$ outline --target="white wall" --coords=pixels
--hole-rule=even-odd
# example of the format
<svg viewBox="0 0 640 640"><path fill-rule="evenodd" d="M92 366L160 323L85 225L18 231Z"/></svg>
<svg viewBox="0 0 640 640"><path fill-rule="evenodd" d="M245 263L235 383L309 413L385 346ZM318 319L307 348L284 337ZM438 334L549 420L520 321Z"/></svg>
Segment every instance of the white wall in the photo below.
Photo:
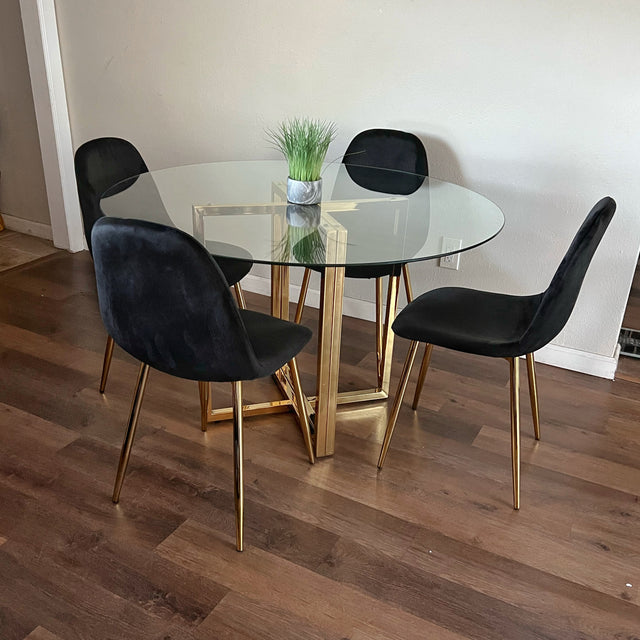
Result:
<svg viewBox="0 0 640 640"><path fill-rule="evenodd" d="M51 238L50 219L29 72L21 19L19 0L1 0L0 5L0 171L2 175L0 181L0 211L8 228Z"/></svg>
<svg viewBox="0 0 640 640"><path fill-rule="evenodd" d="M432 175L476 189L498 203L506 215L506 228L495 241L462 257L460 272L451 272L426 263L412 267L415 292L450 283L520 293L543 290L587 211L604 194L617 199L619 210L593 263L573 317L554 344L606 357L613 357L640 242L638 163L640 107L640 4L634 0L605 3L600 0L349 0L303 3L290 0L153 0L56 0L74 146L99 135L118 135L134 140L152 168L202 161L277 157L265 141L264 128L287 116L304 115L336 120L340 132L328 155L337 158L357 131L377 125L414 131L426 143ZM369 283L349 283L347 295L371 301L375 295Z"/></svg>

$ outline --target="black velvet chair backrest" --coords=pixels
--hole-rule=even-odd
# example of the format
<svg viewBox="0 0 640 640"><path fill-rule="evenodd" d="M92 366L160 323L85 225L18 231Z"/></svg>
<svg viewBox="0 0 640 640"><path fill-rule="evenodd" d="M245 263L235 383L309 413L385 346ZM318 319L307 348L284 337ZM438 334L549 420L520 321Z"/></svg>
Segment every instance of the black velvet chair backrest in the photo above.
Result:
<svg viewBox="0 0 640 640"><path fill-rule="evenodd" d="M104 215L100 208L100 196L108 189L128 178L137 176L148 171L147 165L134 145L126 140L115 137L100 137L86 142L78 148L75 154L75 172L86 240L90 251L92 250L91 237L92 228L96 221ZM120 187L111 191L112 195L127 188L134 182L135 178L130 182L121 183Z"/></svg>
<svg viewBox="0 0 640 640"><path fill-rule="evenodd" d="M578 231L565 256L559 266L547 290L541 294L539 303L532 320L521 341L522 353L532 353L548 343L562 330L569 318L574 307L586 273L595 252L616 210L616 202L610 197L605 197L595 204Z"/></svg>
<svg viewBox="0 0 640 640"><path fill-rule="evenodd" d="M205 248L193 238L178 229L145 221L103 217L94 224L92 235L93 254L101 315L107 331L122 348L140 361L167 373L187 379L224 382L253 379L261 375L257 359L246 330L222 272Z"/></svg>
<svg viewBox="0 0 640 640"><path fill-rule="evenodd" d="M419 138L412 133L389 129L370 129L358 133L350 143L343 157L343 161L352 180L362 187L377 192L401 195L408 195L415 192L424 182L423 177L428 175L428 166L426 150ZM400 172L396 174L387 171L370 171L366 167L371 167L394 170ZM412 176L402 172L417 174Z"/></svg>

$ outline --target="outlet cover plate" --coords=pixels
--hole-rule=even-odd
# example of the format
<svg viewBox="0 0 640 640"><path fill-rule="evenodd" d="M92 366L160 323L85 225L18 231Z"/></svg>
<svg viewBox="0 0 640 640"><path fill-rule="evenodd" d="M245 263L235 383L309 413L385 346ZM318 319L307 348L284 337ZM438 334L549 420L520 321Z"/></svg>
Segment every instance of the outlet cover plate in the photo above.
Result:
<svg viewBox="0 0 640 640"><path fill-rule="evenodd" d="M447 268L455 270L459 270L460 258L460 253L450 253L452 252L459 251L462 247L462 240L444 237L442 239L442 252L451 254L440 257L439 266L443 268Z"/></svg>

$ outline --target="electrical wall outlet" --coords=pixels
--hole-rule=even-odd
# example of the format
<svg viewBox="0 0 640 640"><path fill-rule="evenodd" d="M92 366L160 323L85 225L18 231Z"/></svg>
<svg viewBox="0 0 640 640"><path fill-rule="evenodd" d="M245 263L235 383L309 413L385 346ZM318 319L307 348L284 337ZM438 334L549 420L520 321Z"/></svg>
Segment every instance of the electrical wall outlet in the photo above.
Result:
<svg viewBox="0 0 640 640"><path fill-rule="evenodd" d="M460 253L453 253L450 255L446 255L440 258L439 263L440 267L458 270L460 262ZM448 253L460 250L462 247L462 240L443 237L442 240L442 253Z"/></svg>

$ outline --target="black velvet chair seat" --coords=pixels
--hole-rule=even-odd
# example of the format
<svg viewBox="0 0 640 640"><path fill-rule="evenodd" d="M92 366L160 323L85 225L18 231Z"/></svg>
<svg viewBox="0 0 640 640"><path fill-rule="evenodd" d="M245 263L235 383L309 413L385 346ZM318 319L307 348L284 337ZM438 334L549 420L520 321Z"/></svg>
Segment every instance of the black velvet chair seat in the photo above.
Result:
<svg viewBox="0 0 640 640"><path fill-rule="evenodd" d="M412 133L390 129L375 128L360 132L352 139L343 157L348 185L345 196L351 198L353 183L371 192L392 195L409 195L419 190L428 174L427 153L421 140ZM408 301L413 297L407 263L372 265L348 265L344 272L345 279L376 279L376 370L377 380L375 391L388 392L390 368L386 366L387 357L391 357L391 349L387 349L387 343L393 344L383 336L392 336L389 327L394 318L398 297L400 277L403 276ZM325 268L312 266L305 268L295 318L296 323L301 321L312 270L324 276ZM383 322L383 279L387 277L389 281L387 292L386 318ZM333 193L333 199L341 199L341 185L337 180ZM358 244L357 236L358 232L355 228L349 235ZM425 225L427 215L425 210Z"/></svg>
<svg viewBox="0 0 640 640"><path fill-rule="evenodd" d="M398 336L465 352L497 357L510 357L522 355L530 352L529 346L522 341L537 309L541 295L518 296L481 291L465 288L446 287L424 293L399 313L391 328Z"/></svg>
<svg viewBox="0 0 640 640"><path fill-rule="evenodd" d="M117 344L142 363L114 487L113 501L118 502L135 432L147 378L150 367L178 377L195 380L206 386L211 382L231 382L233 396L236 521L236 546L239 551L243 546L242 430L242 381L265 377L288 365L309 461L314 461L311 435L295 357L313 335L308 328L260 313L237 308L221 269L205 248L193 238L178 229L145 221L103 217L94 224L92 234L93 253L100 310L106 328Z"/></svg>
<svg viewBox="0 0 640 640"><path fill-rule="evenodd" d="M180 230L155 223L102 217L94 226L92 237L100 239L100 256L94 256L101 309L105 325L116 343L138 360L166 373L188 379L213 382L256 379L272 373L292 358L311 338L312 332L307 328L263 314L240 309L234 304L221 269L202 245ZM100 272L107 272L109 277L102 276Z"/></svg>
<svg viewBox="0 0 640 640"><path fill-rule="evenodd" d="M133 186L141 174L148 173L148 168L140 153L131 142L117 137L101 137L86 142L77 149L74 160L77 185L86 241L90 252L92 253L92 244L91 235L94 224L104 216L100 204L101 197L106 193L115 195ZM251 269L251 255L246 251L238 247L233 247L231 251L239 259L227 258L219 258L218 264L229 286L234 286L239 306L245 307L240 281ZM145 201L148 208L153 213L155 222L162 216L166 225L172 226L172 222L165 210L160 196L152 180L145 183ZM107 338L99 391L104 394L106 386L114 345L113 338L109 335ZM223 243L211 242L211 251ZM228 244L222 253L231 254Z"/></svg>
<svg viewBox="0 0 640 640"><path fill-rule="evenodd" d="M255 311L240 309L239 313L247 333L256 358L256 367L251 378L245 376L246 380L264 377L271 374L288 362L308 343L312 335L311 330L306 327L286 321ZM205 376L206 380L214 380Z"/></svg>
<svg viewBox="0 0 640 640"><path fill-rule="evenodd" d="M433 345L469 353L507 359L510 369L511 442L513 498L514 509L520 509L520 420L519 397L519 357L525 355L526 359L535 439L540 439L538 402L533 353L549 343L563 328L570 317L592 258L616 210L616 203L611 197L604 197L593 207L581 226L546 290L539 294L519 296L452 287L441 288L426 293L409 303L398 315L392 326L394 333L411 341L379 456L378 467L382 468L386 457L419 343L427 343L412 407L416 409L429 364Z"/></svg>

